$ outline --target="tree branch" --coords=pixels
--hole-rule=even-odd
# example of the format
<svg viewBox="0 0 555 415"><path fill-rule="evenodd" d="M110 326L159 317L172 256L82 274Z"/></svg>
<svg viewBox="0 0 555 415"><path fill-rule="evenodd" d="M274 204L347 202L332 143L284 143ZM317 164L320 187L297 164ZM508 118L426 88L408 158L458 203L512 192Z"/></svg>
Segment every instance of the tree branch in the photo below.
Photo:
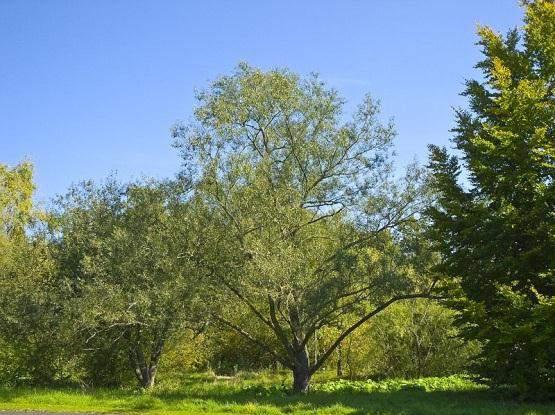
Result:
<svg viewBox="0 0 555 415"><path fill-rule="evenodd" d="M242 301L243 301L256 316L271 329L274 330L274 328L271 322L263 316L261 312L244 296L237 289L227 282L224 278L220 278L223 284L231 291Z"/></svg>
<svg viewBox="0 0 555 415"><path fill-rule="evenodd" d="M256 338L250 334L240 327L229 321L219 316L215 315L214 316L215 319L220 322L231 328L244 337L257 345L269 353L277 360L289 369L293 369L293 364L286 360L264 342Z"/></svg>
<svg viewBox="0 0 555 415"><path fill-rule="evenodd" d="M434 296L428 293L417 293L413 294L407 294L393 297L389 300L377 307L372 311L361 318L342 333L336 340L320 358L310 369L311 374L315 373L329 357L338 346L346 337L371 318L387 308L394 303L402 300L419 298L438 299L443 299L443 297Z"/></svg>

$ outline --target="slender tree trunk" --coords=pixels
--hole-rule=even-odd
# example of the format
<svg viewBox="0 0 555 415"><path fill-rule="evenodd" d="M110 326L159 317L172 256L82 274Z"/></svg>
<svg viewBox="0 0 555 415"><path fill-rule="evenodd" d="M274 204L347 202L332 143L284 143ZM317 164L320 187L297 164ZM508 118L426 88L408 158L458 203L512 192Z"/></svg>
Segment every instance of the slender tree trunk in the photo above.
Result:
<svg viewBox="0 0 555 415"><path fill-rule="evenodd" d="M319 353L318 334L318 330L315 330L314 335L314 363L317 363L319 358Z"/></svg>
<svg viewBox="0 0 555 415"><path fill-rule="evenodd" d="M343 375L343 357L342 344L340 343L337 348L337 377L342 377Z"/></svg>
<svg viewBox="0 0 555 415"><path fill-rule="evenodd" d="M149 366L141 369L140 370L141 374L139 378L140 386L146 389L149 389L153 387L155 382L155 379L157 371L157 367L155 366Z"/></svg>
<svg viewBox="0 0 555 415"><path fill-rule="evenodd" d="M147 363L143 361L142 363L136 362L134 370L139 384L142 388L148 389L154 386L158 365L158 359Z"/></svg>
<svg viewBox="0 0 555 415"><path fill-rule="evenodd" d="M293 393L307 393L309 389L309 384L311 376L309 364L309 357L306 348L302 348L296 352L295 359L295 363L293 369Z"/></svg>

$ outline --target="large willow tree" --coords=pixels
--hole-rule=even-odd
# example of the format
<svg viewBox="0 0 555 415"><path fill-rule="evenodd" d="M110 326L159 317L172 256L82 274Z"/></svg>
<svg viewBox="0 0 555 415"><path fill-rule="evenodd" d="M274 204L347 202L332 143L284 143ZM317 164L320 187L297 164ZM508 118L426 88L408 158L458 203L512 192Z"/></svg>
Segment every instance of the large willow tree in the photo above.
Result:
<svg viewBox="0 0 555 415"><path fill-rule="evenodd" d="M464 95L469 98L470 109L458 111L454 143L463 156L464 169L455 156L449 156L445 149L431 147L431 166L436 187L440 195L437 207L431 211L437 244L444 255L442 270L461 285L463 300L457 303L463 317L468 337L481 340L484 345L480 370L484 378L499 384L517 384L525 395L555 396L555 92L555 2L539 0L524 3L526 11L525 25L522 31L514 30L503 36L486 27L479 30L483 59L477 66L483 74L482 80L468 81ZM466 186L459 179L460 173L468 173Z"/></svg>
<svg viewBox="0 0 555 415"><path fill-rule="evenodd" d="M346 337L370 318L399 300L428 296L431 283L423 256L420 265L410 260L416 251L426 252L416 236L414 217L424 202L420 173L414 168L398 183L392 179L390 160L393 126L379 122L377 104L368 97L348 122L343 113L344 101L315 77L303 79L286 70L263 71L241 64L234 74L217 79L207 90L199 94L194 123L176 126L175 138L184 158L185 172L195 179L199 196L211 211L215 226L223 230L214 241L213 255L204 257L214 286L212 303L226 305L214 309L217 320L258 344L293 372L293 389L298 392L306 392L311 377ZM357 318L324 348L318 360L310 360L306 347L320 328L337 325L339 319L348 312ZM248 320L256 319L266 331L249 331Z"/></svg>

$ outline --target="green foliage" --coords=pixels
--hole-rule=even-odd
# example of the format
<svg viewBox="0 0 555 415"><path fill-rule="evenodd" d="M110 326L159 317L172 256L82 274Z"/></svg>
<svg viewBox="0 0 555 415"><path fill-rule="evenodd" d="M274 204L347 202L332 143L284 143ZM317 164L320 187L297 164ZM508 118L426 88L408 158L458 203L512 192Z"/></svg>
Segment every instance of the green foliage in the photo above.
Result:
<svg viewBox="0 0 555 415"><path fill-rule="evenodd" d="M49 251L47 238L38 220L42 215L33 209L32 198L34 187L31 164L24 163L12 169L0 164L0 307L2 311L0 318L0 358L3 363L0 369L3 382L12 384L21 382L50 383L65 379L72 365L69 359L64 359L64 351L58 340L65 336L64 322L59 313L59 297L62 291L52 283L54 264Z"/></svg>
<svg viewBox="0 0 555 415"><path fill-rule="evenodd" d="M433 278L424 272L418 272L414 263L409 260L411 247L400 242L418 229L408 226L426 201L420 170L412 168L400 183L392 179L389 158L394 131L392 125L380 123L378 103L367 97L349 122L342 121L343 100L316 77L302 79L287 70L264 71L241 64L233 75L220 78L199 95L194 124L177 126L174 133L185 162L185 172L197 185L197 194L209 208L216 227L215 256L209 259L216 306L213 312L220 323L234 329L273 355L275 359L293 371L296 389L305 390L311 375L323 364L341 341L365 321L390 304L407 296L425 296ZM359 317L324 348L319 360L311 362L306 348L317 330L334 325L345 313L354 313Z"/></svg>
<svg viewBox="0 0 555 415"><path fill-rule="evenodd" d="M434 376L445 376L463 372L467 370L474 356L479 350L478 344L474 342L467 343L458 337L458 331L454 325L454 312L430 301L414 300L409 302L394 305L371 321L366 327L346 340L341 350L345 375L351 378L369 377L378 378L416 378Z"/></svg>
<svg viewBox="0 0 555 415"><path fill-rule="evenodd" d="M85 357L86 381L98 384L117 384L122 381L120 368L128 361L142 386L149 387L153 384L159 362L166 343L177 332L201 322L195 312L196 293L201 278L197 255L204 249L203 235L200 231L193 201L187 201L187 189L180 183L156 183L121 185L112 180L102 186L96 186L89 182L72 189L68 195L60 200L56 231L62 234L56 244L58 261L60 265L59 283L72 288L66 305L71 312L80 344L90 355Z"/></svg>
<svg viewBox="0 0 555 415"><path fill-rule="evenodd" d="M4 164L0 164L0 229L2 236L10 236L17 232L21 233L28 224L31 219L32 213L32 196L34 191L33 174L33 169L31 163L23 163L11 169Z"/></svg>
<svg viewBox="0 0 555 415"><path fill-rule="evenodd" d="M383 381L375 381L371 380L359 381L351 381L342 379L335 381L331 381L319 384L318 383L314 390L326 392L338 392L342 391L355 392L392 392L406 390L433 392L433 391L450 390L456 390L461 391L478 389L479 387L469 379L459 376L451 376L449 377L432 377L418 378L411 380L391 378Z"/></svg>
<svg viewBox="0 0 555 415"><path fill-rule="evenodd" d="M461 311L466 337L483 341L484 345L480 369L483 376L496 384L517 384L525 396L555 397L555 352L553 338L553 296L555 292L555 140L554 52L555 40L555 2L538 0L525 3L526 16L523 31L513 30L505 37L484 26L478 31L484 59L476 65L483 73L484 81L468 81L464 95L469 98L470 109L458 111L454 143L463 156L464 167L444 149L432 147L430 164L439 196L437 206L429 212L434 223L433 237L443 255L442 271L450 276L457 294L462 299L453 305ZM459 177L462 173L468 175L467 187Z"/></svg>
<svg viewBox="0 0 555 415"><path fill-rule="evenodd" d="M209 333L206 343L210 350L210 354L207 359L207 364L216 374L227 375L235 375L239 371L256 371L268 368L279 364L272 355L244 337L234 331L220 329L215 332ZM268 338L267 342L272 345L272 339Z"/></svg>
<svg viewBox="0 0 555 415"><path fill-rule="evenodd" d="M100 185L88 182L72 187L46 214L33 209L32 166L26 162L12 169L0 164L0 379L3 384L79 385L85 390L0 390L0 408L189 413L422 413L483 414L553 413L551 405L522 405L493 400L493 391L462 376L436 377L464 373L478 351L477 370L483 381L526 397L555 398L555 2L547 0L525 1L526 26L502 36L485 27L478 29L484 58L477 66L484 78L466 83L470 109L458 111L454 142L462 160L431 146L430 177L414 164L399 176L393 171L393 124L381 121L379 103L367 96L350 118L343 113L345 101L315 75L305 79L285 69L261 70L241 63L232 75L220 77L198 95L193 123L176 125L172 135L185 163L177 180L121 184L111 179ZM293 392L307 392L312 379L311 395L302 398L289 393L283 368L293 372ZM135 377L141 388L109 390L88 388L129 386ZM449 294L451 310L428 300L445 298ZM352 380L333 379L332 367ZM207 369L212 375L186 373ZM153 386L161 367L161 385Z"/></svg>

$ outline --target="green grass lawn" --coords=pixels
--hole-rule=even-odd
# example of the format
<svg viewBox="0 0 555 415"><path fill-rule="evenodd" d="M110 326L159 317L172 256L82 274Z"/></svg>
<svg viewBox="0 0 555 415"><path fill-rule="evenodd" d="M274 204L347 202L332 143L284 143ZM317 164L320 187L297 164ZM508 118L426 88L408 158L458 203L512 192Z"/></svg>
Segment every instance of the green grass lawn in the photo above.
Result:
<svg viewBox="0 0 555 415"><path fill-rule="evenodd" d="M28 409L58 411L110 412L164 414L345 414L415 415L442 414L448 415L479 414L555 414L555 404L521 403L503 398L498 394L461 377L429 378L410 381L389 380L380 382L364 381L351 382L316 379L311 393L306 396L289 395L283 385L290 383L287 377L253 376L249 378L242 377L222 380L204 375L190 375L178 381L162 384L149 392L126 389L96 389L92 390L23 388L0 389L0 410L15 409Z"/></svg>

